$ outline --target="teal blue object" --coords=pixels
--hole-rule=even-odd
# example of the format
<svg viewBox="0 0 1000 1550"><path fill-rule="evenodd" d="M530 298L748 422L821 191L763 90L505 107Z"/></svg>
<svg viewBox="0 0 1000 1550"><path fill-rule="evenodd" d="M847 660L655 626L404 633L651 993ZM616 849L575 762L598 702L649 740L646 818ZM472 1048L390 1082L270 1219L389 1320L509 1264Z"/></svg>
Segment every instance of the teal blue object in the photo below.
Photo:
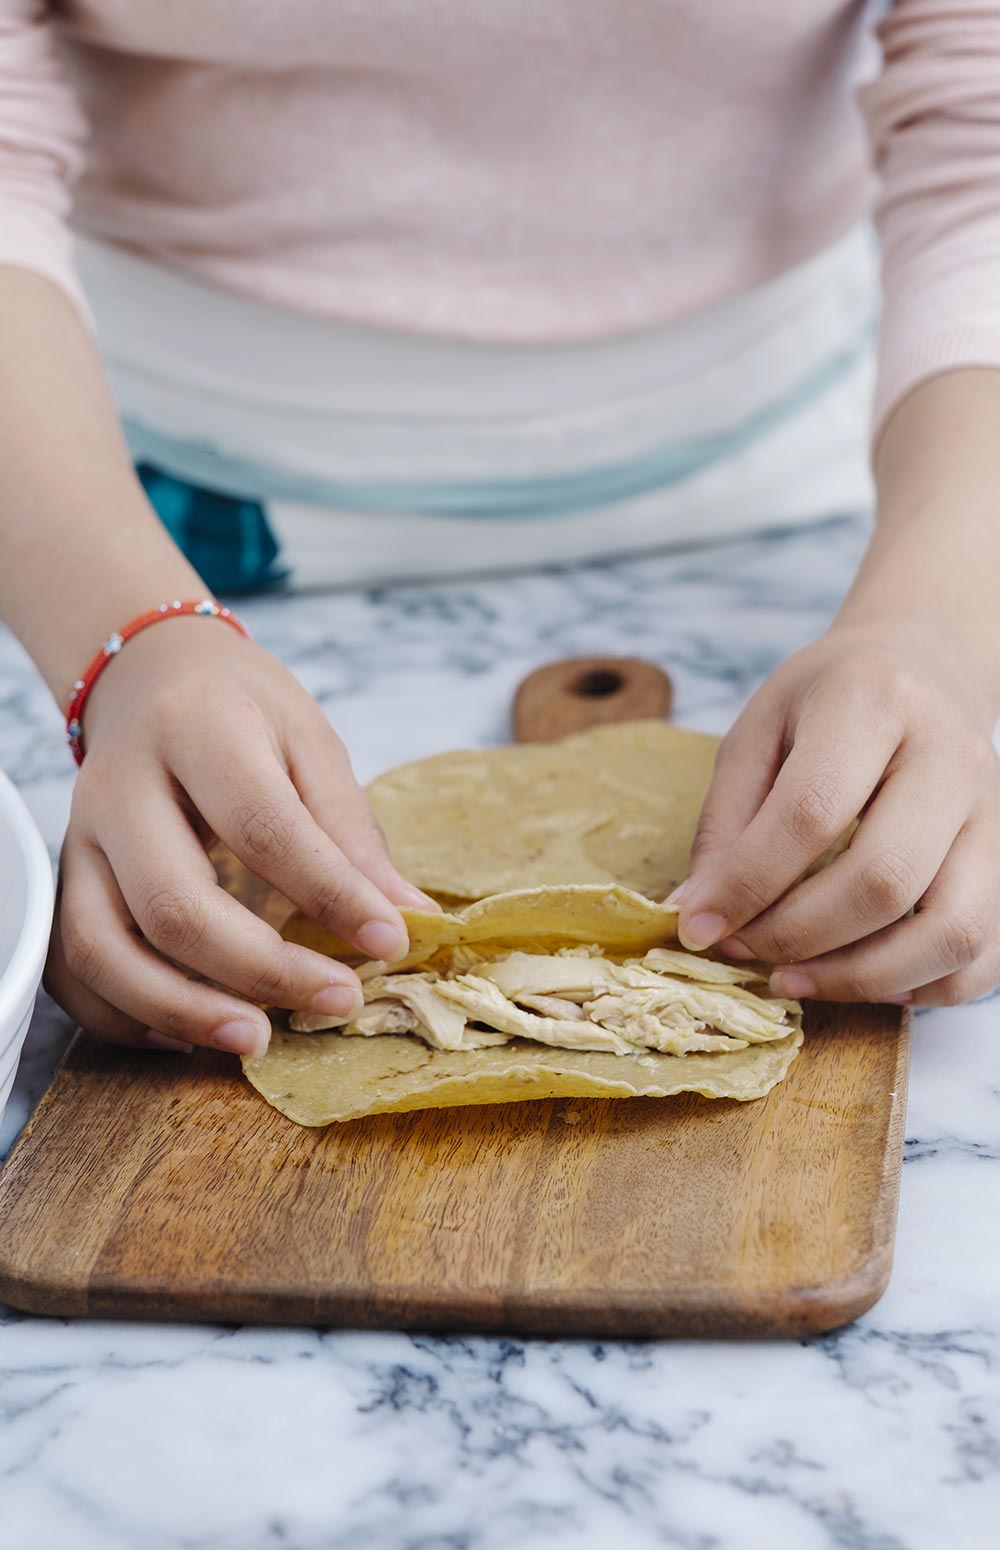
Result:
<svg viewBox="0 0 1000 1550"><path fill-rule="evenodd" d="M278 563L280 548L259 502L221 494L164 472L149 463L137 463L137 473L150 502L177 545L188 558L211 591L229 595L272 590L283 585L289 570Z"/></svg>

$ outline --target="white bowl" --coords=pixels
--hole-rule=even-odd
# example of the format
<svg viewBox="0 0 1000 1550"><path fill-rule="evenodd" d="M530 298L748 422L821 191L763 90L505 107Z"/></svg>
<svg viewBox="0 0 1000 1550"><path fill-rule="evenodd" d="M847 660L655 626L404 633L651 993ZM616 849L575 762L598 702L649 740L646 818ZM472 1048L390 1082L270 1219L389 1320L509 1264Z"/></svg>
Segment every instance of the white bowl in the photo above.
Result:
<svg viewBox="0 0 1000 1550"><path fill-rule="evenodd" d="M52 868L45 844L17 790L0 771L0 1116L10 1093L42 973L52 919L54 897Z"/></svg>

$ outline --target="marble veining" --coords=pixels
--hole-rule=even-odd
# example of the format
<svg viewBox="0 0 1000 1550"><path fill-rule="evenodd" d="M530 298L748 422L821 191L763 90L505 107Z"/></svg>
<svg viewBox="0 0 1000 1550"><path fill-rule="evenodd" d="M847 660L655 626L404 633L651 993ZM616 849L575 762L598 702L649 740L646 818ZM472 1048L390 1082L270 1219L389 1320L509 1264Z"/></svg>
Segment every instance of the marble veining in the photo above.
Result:
<svg viewBox="0 0 1000 1550"><path fill-rule="evenodd" d="M853 1326L820 1339L772 1344L556 1341L50 1321L0 1314L0 1545L13 1550L259 1550L507 1550L675 1547L680 1550L987 1550L1000 1542L1000 1127L997 1000L917 1018L896 1268L883 1302ZM767 671L828 621L865 542L862 523L847 519L639 560L447 585L257 601L240 608L259 639L279 653L317 696L347 742L362 779L403 758L506 738L511 694L524 672L552 657L595 652L640 653L667 666L677 685L679 722L722 731ZM68 809L72 772L58 716L16 645L0 632L0 762L19 784L55 856ZM5 1153L43 1089L69 1034L65 1018L42 998L0 1136Z"/></svg>

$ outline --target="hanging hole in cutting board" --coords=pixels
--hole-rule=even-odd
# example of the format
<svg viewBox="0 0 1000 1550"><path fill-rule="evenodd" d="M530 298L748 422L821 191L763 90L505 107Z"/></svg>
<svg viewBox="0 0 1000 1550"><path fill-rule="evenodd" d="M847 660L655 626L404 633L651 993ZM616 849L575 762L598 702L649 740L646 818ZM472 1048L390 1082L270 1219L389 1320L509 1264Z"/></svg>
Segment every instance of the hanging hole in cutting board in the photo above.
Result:
<svg viewBox="0 0 1000 1550"><path fill-rule="evenodd" d="M575 693L588 698L604 698L619 692L624 685L624 679L620 673L611 669L591 669L578 677L572 686Z"/></svg>

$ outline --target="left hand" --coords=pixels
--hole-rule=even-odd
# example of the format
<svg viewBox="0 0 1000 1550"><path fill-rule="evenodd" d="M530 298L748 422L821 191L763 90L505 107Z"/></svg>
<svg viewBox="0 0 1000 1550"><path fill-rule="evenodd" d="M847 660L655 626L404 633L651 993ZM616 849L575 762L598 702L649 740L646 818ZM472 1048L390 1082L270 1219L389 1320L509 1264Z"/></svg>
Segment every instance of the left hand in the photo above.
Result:
<svg viewBox="0 0 1000 1550"><path fill-rule="evenodd" d="M984 702L977 688L977 664L949 654L936 632L869 625L865 628L838 626L784 663L755 694L721 746L712 784L701 815L688 878L679 893L682 941L694 948L717 944L722 955L776 964L770 985L777 994L843 1001L886 1001L945 1006L977 998L1000 983L1000 764L991 742L997 707ZM813 876L802 875L860 818L846 850Z"/></svg>

